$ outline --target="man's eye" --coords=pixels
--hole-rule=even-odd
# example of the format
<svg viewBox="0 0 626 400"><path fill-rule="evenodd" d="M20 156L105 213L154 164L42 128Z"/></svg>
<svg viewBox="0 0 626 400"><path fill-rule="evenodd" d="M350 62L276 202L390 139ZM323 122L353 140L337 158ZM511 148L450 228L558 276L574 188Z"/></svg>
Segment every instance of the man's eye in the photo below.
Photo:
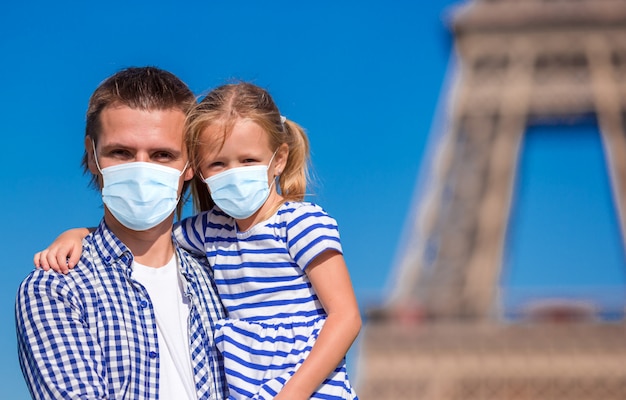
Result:
<svg viewBox="0 0 626 400"><path fill-rule="evenodd" d="M171 153L163 152L159 152L161 153L156 153L154 156L155 159L163 161L168 161L173 159L174 158L172 154Z"/></svg>
<svg viewBox="0 0 626 400"><path fill-rule="evenodd" d="M109 152L110 157L111 156L117 158L127 158L131 156L130 152L126 151L128 150L120 149L114 149Z"/></svg>

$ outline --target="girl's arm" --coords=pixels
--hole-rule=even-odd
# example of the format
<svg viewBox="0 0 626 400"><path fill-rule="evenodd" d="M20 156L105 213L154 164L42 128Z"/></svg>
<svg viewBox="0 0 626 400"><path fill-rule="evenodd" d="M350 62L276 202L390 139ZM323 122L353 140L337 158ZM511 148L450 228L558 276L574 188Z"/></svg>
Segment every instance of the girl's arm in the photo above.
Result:
<svg viewBox="0 0 626 400"><path fill-rule="evenodd" d="M330 250L321 254L311 262L306 271L315 291L327 314L327 318L318 338L309 355L297 372L293 375L275 399L280 400L308 399L317 388L338 365L345 355L360 331L361 325L361 318L347 268L343 257L338 251Z"/></svg>
<svg viewBox="0 0 626 400"><path fill-rule="evenodd" d="M78 263L82 252L82 241L89 233L94 231L96 228L75 228L66 231L57 237L49 247L35 254L33 260L36 267L46 271L50 269L65 274Z"/></svg>
<svg viewBox="0 0 626 400"><path fill-rule="evenodd" d="M35 267L40 268L46 271L52 269L52 270L66 274L78 263L82 252L82 240L89 234L95 230L95 228L75 228L66 231L57 237L49 247L35 254L33 260ZM204 255L203 229L205 221L202 216L197 216L185 219L174 225L174 235L176 240L182 247L199 255Z"/></svg>

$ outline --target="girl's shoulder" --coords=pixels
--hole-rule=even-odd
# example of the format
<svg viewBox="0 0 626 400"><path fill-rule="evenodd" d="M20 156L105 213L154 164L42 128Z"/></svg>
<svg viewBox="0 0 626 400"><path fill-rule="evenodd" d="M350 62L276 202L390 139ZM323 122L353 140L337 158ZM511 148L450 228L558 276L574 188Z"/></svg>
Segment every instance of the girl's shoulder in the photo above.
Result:
<svg viewBox="0 0 626 400"><path fill-rule="evenodd" d="M322 207L314 203L302 201L303 202L286 202L278 209L277 215L280 219L289 221L306 219L325 218L332 218Z"/></svg>
<svg viewBox="0 0 626 400"><path fill-rule="evenodd" d="M311 212L321 212L326 213L322 207L316 204L311 202L301 201L287 201L279 208L278 213L281 214L302 213Z"/></svg>

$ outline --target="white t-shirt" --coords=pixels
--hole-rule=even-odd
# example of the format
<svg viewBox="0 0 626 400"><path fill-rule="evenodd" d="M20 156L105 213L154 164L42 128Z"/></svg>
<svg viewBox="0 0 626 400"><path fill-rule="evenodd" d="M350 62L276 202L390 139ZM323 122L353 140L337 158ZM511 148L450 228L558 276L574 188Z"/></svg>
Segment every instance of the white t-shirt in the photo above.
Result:
<svg viewBox="0 0 626 400"><path fill-rule="evenodd" d="M133 278L143 285L146 289L152 302L156 318L159 349L159 400L166 400L197 399L197 395L191 363L190 355L188 325L189 309L188 299L184 295L178 272L176 254L165 266L157 268L147 266L134 262L133 267Z"/></svg>

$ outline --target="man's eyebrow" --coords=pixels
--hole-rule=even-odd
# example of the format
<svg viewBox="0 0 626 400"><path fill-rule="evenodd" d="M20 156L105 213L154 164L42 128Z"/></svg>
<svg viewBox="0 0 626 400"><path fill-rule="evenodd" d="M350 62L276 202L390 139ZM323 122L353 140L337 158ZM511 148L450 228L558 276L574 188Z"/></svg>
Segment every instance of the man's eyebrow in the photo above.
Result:
<svg viewBox="0 0 626 400"><path fill-rule="evenodd" d="M183 153L183 149L178 148L174 147L168 147L161 146L157 147L151 148L146 149L151 153L158 152L166 152L171 153L175 155L179 155ZM127 149L137 149L137 147L133 145L126 144L117 142L112 142L105 145L103 144L101 148L104 149L118 148Z"/></svg>
<svg viewBox="0 0 626 400"><path fill-rule="evenodd" d="M116 142L110 142L105 144L101 142L100 143L101 147L104 148L113 148L117 147L122 148L127 148L134 147L124 143Z"/></svg>

